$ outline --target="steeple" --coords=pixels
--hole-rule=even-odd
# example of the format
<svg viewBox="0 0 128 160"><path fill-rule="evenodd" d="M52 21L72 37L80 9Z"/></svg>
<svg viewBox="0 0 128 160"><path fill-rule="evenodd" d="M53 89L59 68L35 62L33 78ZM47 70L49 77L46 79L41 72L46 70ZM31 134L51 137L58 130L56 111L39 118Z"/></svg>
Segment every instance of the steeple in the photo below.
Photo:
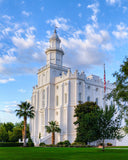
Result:
<svg viewBox="0 0 128 160"><path fill-rule="evenodd" d="M45 52L47 56L47 64L49 64L62 65L62 62L64 53L61 47L60 46L61 41L57 34L56 28L55 28L54 32L50 39L49 40L50 44L49 48L47 48Z"/></svg>

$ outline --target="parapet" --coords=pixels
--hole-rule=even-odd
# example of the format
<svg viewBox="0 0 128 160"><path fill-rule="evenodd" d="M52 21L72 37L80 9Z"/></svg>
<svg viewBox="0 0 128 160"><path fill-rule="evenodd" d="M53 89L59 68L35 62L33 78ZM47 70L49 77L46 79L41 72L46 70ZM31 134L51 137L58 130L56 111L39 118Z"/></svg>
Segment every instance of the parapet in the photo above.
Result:
<svg viewBox="0 0 128 160"><path fill-rule="evenodd" d="M80 73L79 74L78 70L75 70L74 74L73 72L72 74L71 69L67 69L69 70L66 72L62 72L62 75L58 77L55 78L55 83L57 83L63 81L67 79L76 79L85 80L85 73L83 71Z"/></svg>

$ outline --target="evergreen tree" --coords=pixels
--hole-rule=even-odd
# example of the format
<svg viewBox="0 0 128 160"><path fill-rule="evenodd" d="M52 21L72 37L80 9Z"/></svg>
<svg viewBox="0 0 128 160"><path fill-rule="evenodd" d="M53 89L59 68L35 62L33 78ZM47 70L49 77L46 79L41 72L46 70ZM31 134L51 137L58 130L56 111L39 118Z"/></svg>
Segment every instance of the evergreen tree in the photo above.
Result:
<svg viewBox="0 0 128 160"><path fill-rule="evenodd" d="M121 115L116 113L116 110L114 106L109 106L111 107L106 106L104 110L96 105L96 103L92 102L85 102L84 104L80 104L76 106L75 110L75 114L74 116L78 118L74 124L78 127L76 128L77 132L77 136L75 141L78 142L86 143L95 141L96 140L102 140L103 146L103 152L104 150L104 143L105 139L115 139L115 138L119 139L123 137L120 132L121 124L121 120L122 116Z"/></svg>
<svg viewBox="0 0 128 160"><path fill-rule="evenodd" d="M74 123L77 127L76 129L77 133L76 140L74 141L78 142L82 142L88 144L86 143L91 142L97 140L98 134L97 136L97 132L95 132L96 124L95 124L97 119L98 113L100 112L98 112L100 108L99 107L95 102L84 102L86 103L81 104L83 103L78 104L75 108L75 113L74 117L78 118L77 119Z"/></svg>
<svg viewBox="0 0 128 160"><path fill-rule="evenodd" d="M123 138L123 135L121 133L121 121L122 117L121 114L117 114L115 107L116 106L105 106L105 109L100 109L99 116L96 123L96 131L98 135L98 139L102 140L103 148L102 150L104 151L104 145L105 147L104 143L105 139L116 139L114 138L118 139Z"/></svg>

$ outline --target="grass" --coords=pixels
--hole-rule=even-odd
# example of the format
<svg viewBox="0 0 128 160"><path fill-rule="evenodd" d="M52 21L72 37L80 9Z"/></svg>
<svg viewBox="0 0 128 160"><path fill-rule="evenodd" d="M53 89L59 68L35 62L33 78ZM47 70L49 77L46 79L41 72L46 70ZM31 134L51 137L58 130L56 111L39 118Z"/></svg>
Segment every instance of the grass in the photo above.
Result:
<svg viewBox="0 0 128 160"><path fill-rule="evenodd" d="M31 148L15 147L0 147L0 160L127 160L128 158L128 150L118 149L106 149L105 152L102 152L101 149L93 148L49 148L35 147Z"/></svg>

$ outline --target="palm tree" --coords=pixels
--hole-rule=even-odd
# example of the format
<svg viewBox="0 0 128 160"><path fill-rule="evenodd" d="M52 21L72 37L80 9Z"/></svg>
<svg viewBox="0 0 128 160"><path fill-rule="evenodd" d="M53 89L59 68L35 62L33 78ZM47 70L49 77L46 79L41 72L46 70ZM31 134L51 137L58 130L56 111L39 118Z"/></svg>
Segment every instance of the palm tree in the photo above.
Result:
<svg viewBox="0 0 128 160"><path fill-rule="evenodd" d="M15 110L16 114L16 116L19 116L19 118L23 117L24 119L24 136L23 134L24 140L24 148L26 145L26 134L27 122L27 118L34 118L35 113L34 115L35 110L34 112L34 108L35 107L31 106L31 104L26 101L25 102L21 102L21 104L18 104L19 108L20 109Z"/></svg>
<svg viewBox="0 0 128 160"><path fill-rule="evenodd" d="M59 125L56 124L56 121L53 121L49 122L49 124L51 126L45 126L46 130L46 132L51 133L52 133L52 143L54 146L55 142L55 132L60 133L61 132L61 128L60 130Z"/></svg>

